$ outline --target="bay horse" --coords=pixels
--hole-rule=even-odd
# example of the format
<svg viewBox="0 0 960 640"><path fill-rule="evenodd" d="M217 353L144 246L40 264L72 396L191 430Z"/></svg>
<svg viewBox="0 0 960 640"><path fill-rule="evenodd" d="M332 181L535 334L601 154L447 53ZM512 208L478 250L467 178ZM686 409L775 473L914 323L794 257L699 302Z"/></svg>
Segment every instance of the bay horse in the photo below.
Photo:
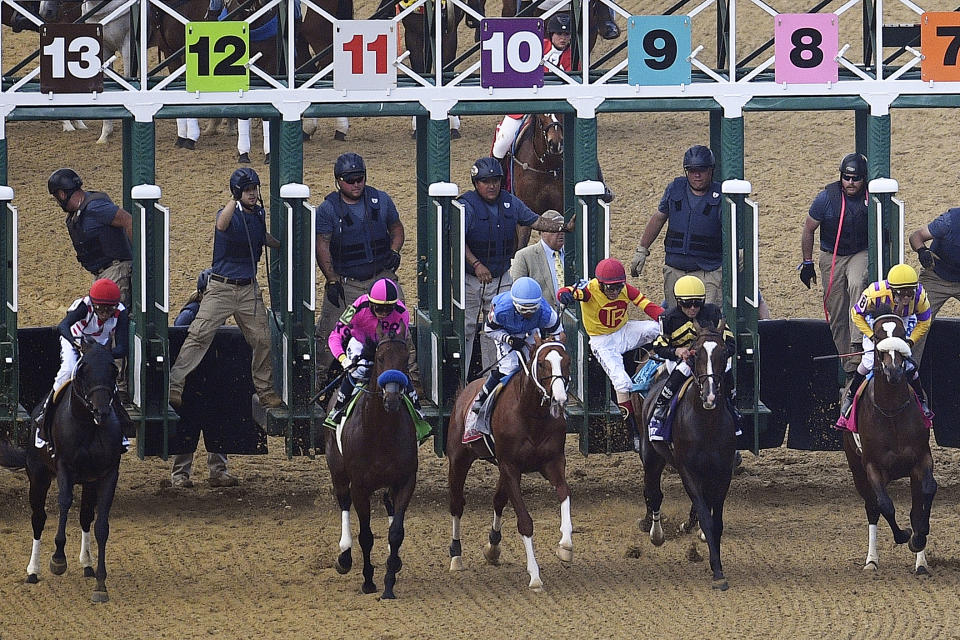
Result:
<svg viewBox="0 0 960 640"><path fill-rule="evenodd" d="M908 364L911 351L907 343L903 319L895 314L878 315L873 324L876 354L872 376L857 402L856 424L860 442L858 446L854 432L844 431L843 446L856 489L863 499L868 522L868 551L864 570L878 569L877 524L881 513L889 525L897 545L907 542L910 550L916 554L915 573L929 574L924 550L930 529L930 516L932 503L938 487L933 475L933 461L929 444L929 431L910 383L913 370ZM885 489L889 481L909 476L912 498L910 517L912 528L900 529L896 521L894 503Z"/></svg>
<svg viewBox="0 0 960 640"><path fill-rule="evenodd" d="M641 440L641 454L644 471L644 496L647 513L640 526L649 532L652 543L658 547L665 541L660 519L663 496L660 483L662 471L669 461L678 471L684 488L692 503L688 520L680 526L680 532L690 532L699 523L702 535L708 545L714 589L726 590L729 586L723 572L720 554L720 545L723 528L723 507L732 477L736 450L736 426L731 412L727 410L725 392L722 388L729 354L723 336L725 320L716 329L700 325L694 321L698 336L692 346L694 357L692 381L678 402L673 415L673 436L672 449L662 442L651 442L646 428L667 376L655 382L643 402L639 423L644 436Z"/></svg>
<svg viewBox="0 0 960 640"><path fill-rule="evenodd" d="M82 485L80 508L81 541L79 559L85 577L96 577L96 584L92 597L93 602L108 602L105 561L109 527L109 516L117 483L122 448L122 426L114 408L117 370L110 350L94 341L84 344L72 381L60 393L61 398L47 417L55 453L53 458L47 449L34 447L32 441L24 450L5 444L0 447L0 466L26 469L30 485L29 496L32 513L33 542L26 583L38 583L40 542L46 519L46 497L53 477L57 479L60 514L54 552L49 563L50 572L59 576L68 569L65 551L67 516L73 501L73 485ZM94 572L90 543L90 526L96 515L95 534L98 547L97 567Z"/></svg>
<svg viewBox="0 0 960 640"><path fill-rule="evenodd" d="M509 500L517 516L517 525L526 553L526 566L530 579L529 588L541 591L543 586L533 544L533 521L524 502L520 486L522 473L539 472L554 488L560 501L561 537L556 552L561 561L570 562L573 557L571 506L569 488L565 478L565 461L566 421L564 412L570 373L570 359L562 342L541 340L537 336L528 362L512 377L502 391L491 416L491 429L496 445L495 463L499 468L499 477L494 497L494 519L483 554L488 564L499 564L503 509ZM462 570L461 519L465 506L464 483L473 462L480 458L490 460L490 453L480 439L466 445L462 441L467 414L484 381L480 379L472 382L458 394L450 419L446 443L446 454L448 458L449 508L452 518L452 537L449 551L451 558L450 571Z"/></svg>
<svg viewBox="0 0 960 640"><path fill-rule="evenodd" d="M553 114L533 114L528 116L529 124L520 131L519 137L503 160L511 191L536 213L541 215L549 210L564 211L563 188L563 170L564 133L562 121ZM520 249L528 244L531 230L525 226L517 226L517 245Z"/></svg>
<svg viewBox="0 0 960 640"><path fill-rule="evenodd" d="M359 520L359 541L364 559L362 593L369 594L378 590L373 580L374 568L369 559L374 539L370 525L371 493L385 487L384 503L387 509L389 524L388 542L389 547L382 599L393 599L396 576L403 566L399 554L404 538L404 517L414 491L418 466L418 448L414 422L401 396L406 387L408 352L406 336L391 331L381 336L375 344L368 344L367 349L373 352L370 383L367 388L356 392L360 394L352 411L339 430L326 429L325 450L335 495L341 510L341 537L339 543L340 553L334 565L338 573L346 574L352 566L352 542L349 513L352 503Z"/></svg>

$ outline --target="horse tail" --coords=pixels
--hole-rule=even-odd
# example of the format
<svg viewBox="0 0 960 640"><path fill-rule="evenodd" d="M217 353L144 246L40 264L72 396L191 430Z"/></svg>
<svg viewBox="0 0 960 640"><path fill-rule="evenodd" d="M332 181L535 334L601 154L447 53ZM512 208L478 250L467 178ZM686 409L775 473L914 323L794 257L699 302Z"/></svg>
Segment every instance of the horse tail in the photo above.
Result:
<svg viewBox="0 0 960 640"><path fill-rule="evenodd" d="M0 467L16 470L26 468L26 449L13 446L8 441L2 440L0 443Z"/></svg>

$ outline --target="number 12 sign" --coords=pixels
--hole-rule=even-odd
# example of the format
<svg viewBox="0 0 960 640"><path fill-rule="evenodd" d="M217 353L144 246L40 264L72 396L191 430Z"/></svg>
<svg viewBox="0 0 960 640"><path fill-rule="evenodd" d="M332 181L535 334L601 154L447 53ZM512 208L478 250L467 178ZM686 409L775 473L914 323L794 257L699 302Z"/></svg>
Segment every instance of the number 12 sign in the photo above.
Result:
<svg viewBox="0 0 960 640"><path fill-rule="evenodd" d="M334 31L334 55L333 88L339 90L373 90L394 88L397 84L397 70L394 64L397 48L397 37L396 24L389 20L337 21Z"/></svg>

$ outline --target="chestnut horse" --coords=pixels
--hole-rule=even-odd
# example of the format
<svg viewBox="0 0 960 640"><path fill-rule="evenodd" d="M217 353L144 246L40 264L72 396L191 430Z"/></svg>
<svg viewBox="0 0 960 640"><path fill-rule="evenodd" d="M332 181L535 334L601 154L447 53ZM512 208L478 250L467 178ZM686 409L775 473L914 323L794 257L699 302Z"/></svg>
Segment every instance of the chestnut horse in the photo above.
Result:
<svg viewBox="0 0 960 640"><path fill-rule="evenodd" d="M491 430L496 443L496 458L499 468L499 477L494 498L494 517L484 555L489 564L499 564L503 509L509 499L517 516L517 526L524 544L531 589L542 590L542 583L533 545L533 522L522 497L520 482L522 473L539 472L552 484L561 503L561 537L556 553L561 560L568 562L573 558L572 527L569 490L565 477L565 461L566 421L564 411L569 380L570 359L562 342L542 341L537 337L528 363L510 379L500 396L491 416ZM458 396L450 420L446 443L446 454L448 458L449 506L452 518L451 571L463 570L460 523L464 508L464 484L471 465L479 458L489 459L489 453L480 439L466 445L462 441L466 416L483 383L482 379L471 382Z"/></svg>
<svg viewBox="0 0 960 640"><path fill-rule="evenodd" d="M374 537L370 525L371 493L383 487L388 492L384 497L390 522L388 537L389 550L382 599L393 599L396 576L402 566L399 554L404 538L404 517L414 491L418 466L418 448L414 422L401 396L406 387L408 354L407 337L390 332L366 348L374 353L371 379L366 389L358 390L359 396L351 413L338 431L327 429L325 440L326 457L334 490L341 512L340 554L335 563L336 570L343 575L352 567L352 542L349 512L352 503L359 520L359 540L364 559L362 592L368 594L377 591L373 578L374 568L370 560Z"/></svg>
<svg viewBox="0 0 960 640"><path fill-rule="evenodd" d="M673 416L673 449L662 442L651 443L646 435L642 440L642 458L644 470L644 496L647 513L640 526L649 532L652 543L659 547L664 541L660 511L663 498L660 482L663 469L669 461L676 468L692 504L688 521L681 525L680 532L690 532L699 522L702 534L708 545L714 589L727 590L728 584L723 572L720 555L720 544L723 527L723 507L733 473L736 444L734 417L727 408L725 392L722 388L729 354L723 338L725 322L721 322L720 328L715 329L697 324L697 338L692 347L694 351L693 378L685 393L678 401ZM641 430L645 433L657 399L666 380L666 376L653 384L642 406Z"/></svg>
<svg viewBox="0 0 960 640"><path fill-rule="evenodd" d="M509 190L540 216L549 210L563 211L563 155L564 133L562 121L552 114L532 114L527 117L529 124L521 129L519 136L503 160L508 178ZM517 226L517 246L521 248L528 244L531 231L529 227Z"/></svg>
<svg viewBox="0 0 960 640"><path fill-rule="evenodd" d="M915 573L923 574L929 573L924 551L929 533L932 502L938 487L933 475L933 463L929 442L929 431L910 383L914 369L908 365L911 351L906 339L903 319L893 313L877 316L873 324L876 354L872 376L857 403L856 425L859 436L859 448L854 433L844 431L843 446L856 488L864 501L868 524L868 552L864 569L876 570L878 566L877 539L877 523L881 513L892 530L896 544L907 542L910 550L916 553ZM910 477L912 504L910 516L912 528L900 529L896 522L894 504L886 489L888 482L904 477Z"/></svg>
<svg viewBox="0 0 960 640"><path fill-rule="evenodd" d="M27 572L27 584L37 583L40 566L40 540L46 521L46 498L52 479L56 476L58 487L59 522L55 540L55 550L48 565L52 574L61 575L68 569L65 552L67 516L73 501L73 486L81 484L80 523L82 532L79 559L85 577L96 577L96 584L92 597L93 602L108 602L105 561L109 527L109 516L117 483L122 448L122 426L114 408L117 371L110 349L94 342L84 344L72 382L60 392L61 398L47 417L56 455L52 457L47 449L36 448L31 441L24 450L0 442L0 466L26 469L30 485L29 496L32 513L33 545ZM94 572L90 541L90 527L96 516L95 535L98 547L96 570Z"/></svg>

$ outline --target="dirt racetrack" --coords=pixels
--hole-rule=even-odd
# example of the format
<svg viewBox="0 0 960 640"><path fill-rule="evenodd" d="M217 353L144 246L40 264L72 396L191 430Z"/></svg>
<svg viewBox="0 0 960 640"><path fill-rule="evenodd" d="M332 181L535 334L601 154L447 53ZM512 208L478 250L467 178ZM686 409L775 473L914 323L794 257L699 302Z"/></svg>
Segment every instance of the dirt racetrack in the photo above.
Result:
<svg viewBox="0 0 960 640"><path fill-rule="evenodd" d="M372 638L795 638L960 637L960 537L956 532L960 452L937 448L934 453L939 490L933 509L928 556L933 577L913 577L913 555L894 545L888 528L880 526L880 572L863 573L867 525L842 454L765 450L758 459L748 454L727 500L722 553L730 591L712 592L704 546L672 532L689 507L676 474L665 476L667 543L655 549L635 525L643 512L641 466L633 454L581 457L571 436L568 449L575 543L574 563L563 566L551 551L559 538L559 510L544 480L526 478L545 593L530 593L513 510L506 510L503 566L486 566L479 551L490 525L495 469L478 463L469 479L463 530L465 573L448 572L449 517L446 507L446 463L423 446L417 491L408 516L397 602L359 595L359 547L352 573L341 577L332 568L339 536L339 517L323 460L285 459L281 440L270 438L267 456L231 458L231 470L243 479L238 489L210 489L199 457L195 489L175 490L160 484L170 476L168 462L125 456L113 514L108 560L110 603L90 604L92 585L77 569L79 530L74 512L68 530L68 573L53 577L44 565L53 547L57 501L51 491L40 584L23 584L31 544L25 474L0 472L0 638ZM821 317L818 293L801 288L797 276L800 228L811 199L836 175L836 165L854 145L853 112L746 113L746 173L761 209L761 286L775 317ZM73 166L91 187L120 198L120 140L96 146L97 129L64 135L55 122L8 123L9 182L20 210L20 325L54 324L89 284L89 276L78 267L58 207L45 190L46 177L58 166ZM668 180L679 174L683 149L710 139L706 113L602 115L599 125L599 160L615 193L613 254L627 261ZM213 214L228 198L227 179L235 167L235 138L227 133L202 138L195 152L174 148L175 123L161 120L157 129L157 181L172 212L171 308L179 309L210 257ZM329 122L304 147L305 180L316 203L332 188L332 162L343 151L358 150L367 160L370 183L394 196L407 230L401 278L412 284L416 251L414 146L406 118L354 118L346 142L334 142ZM956 110L898 110L892 114L892 170L907 204L907 232L956 205ZM495 117L465 118L462 139L453 143L451 178L466 189L471 162L488 153ZM660 296L662 245L658 240L638 285L655 298ZM374 521L376 582L382 588L386 520ZM907 522L909 490L900 482L893 487L901 526ZM254 167L269 182L254 130ZM956 302L941 313L957 316Z"/></svg>

